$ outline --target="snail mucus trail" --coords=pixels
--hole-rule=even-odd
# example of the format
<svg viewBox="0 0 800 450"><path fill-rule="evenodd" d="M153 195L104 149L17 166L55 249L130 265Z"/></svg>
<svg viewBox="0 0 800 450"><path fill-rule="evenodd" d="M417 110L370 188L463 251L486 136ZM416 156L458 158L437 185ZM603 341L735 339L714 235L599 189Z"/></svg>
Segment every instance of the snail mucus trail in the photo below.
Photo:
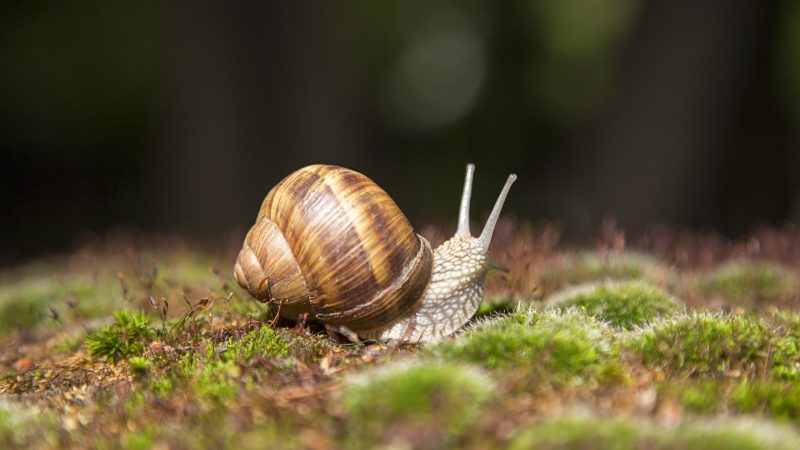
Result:
<svg viewBox="0 0 800 450"><path fill-rule="evenodd" d="M509 176L497 199L481 234L476 237L470 234L469 215L474 166L468 163L459 212L456 234L433 250L425 238L415 233L408 220L388 194L363 174L341 167L325 165L307 166L292 173L270 190L261 207L255 224L248 233L234 267L236 282L258 300L278 304L280 315L293 320L306 312L312 320L350 329L361 338L388 341L432 342L452 334L463 327L475 313L483 299L486 276L489 270L497 267L488 259L488 248L504 202L516 175Z"/></svg>

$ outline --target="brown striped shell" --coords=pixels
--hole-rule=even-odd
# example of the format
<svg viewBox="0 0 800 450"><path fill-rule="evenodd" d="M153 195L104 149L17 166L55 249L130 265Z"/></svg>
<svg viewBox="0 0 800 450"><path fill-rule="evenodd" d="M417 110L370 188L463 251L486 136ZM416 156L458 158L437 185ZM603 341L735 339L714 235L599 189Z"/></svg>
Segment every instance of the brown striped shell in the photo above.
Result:
<svg viewBox="0 0 800 450"><path fill-rule="evenodd" d="M312 165L292 173L271 190L262 204L256 223L248 233L235 265L234 273L238 283L257 299L280 303L282 315L294 319L300 312L308 312L322 322L346 326L356 331L379 329L395 322L415 310L430 280L433 257L429 243L415 233L408 220L387 193L364 175L345 168L327 165Z"/></svg>

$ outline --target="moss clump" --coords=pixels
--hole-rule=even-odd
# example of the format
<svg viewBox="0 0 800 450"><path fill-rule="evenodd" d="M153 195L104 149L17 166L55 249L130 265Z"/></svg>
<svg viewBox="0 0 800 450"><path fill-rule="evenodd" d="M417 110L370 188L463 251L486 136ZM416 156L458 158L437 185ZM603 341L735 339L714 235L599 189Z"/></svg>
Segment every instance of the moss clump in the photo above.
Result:
<svg viewBox="0 0 800 450"><path fill-rule="evenodd" d="M569 449L604 450L629 449L674 450L717 448L744 450L793 449L800 445L800 435L790 428L752 420L707 420L694 422L689 421L676 428L669 428L646 422L630 419L602 419L591 416L568 417L553 419L531 425L518 434L511 444L510 449L525 449L534 448L544 450Z"/></svg>
<svg viewBox="0 0 800 450"><path fill-rule="evenodd" d="M707 276L702 283L702 291L707 295L719 295L731 302L744 307L761 306L765 303L770 304L776 303L781 304L796 300L800 284L797 277L791 269L772 263L744 261L733 261L723 265Z"/></svg>
<svg viewBox="0 0 800 450"><path fill-rule="evenodd" d="M114 313L114 324L99 328L87 336L87 346L92 357L113 361L133 356L141 355L149 342L155 337L155 332L150 326L150 317L143 313L123 310Z"/></svg>
<svg viewBox="0 0 800 450"><path fill-rule="evenodd" d="M451 435L463 432L477 414L485 401L489 398L493 385L490 378L475 369L451 364L419 364L391 366L372 372L366 373L349 380L341 392L341 403L346 412L351 428L355 433L351 438L361 446L368 447L369 440L394 441L398 438L413 441L413 436L402 436L402 430L425 430L434 431L441 436L442 429Z"/></svg>
<svg viewBox="0 0 800 450"><path fill-rule="evenodd" d="M731 390L730 397L730 403L737 411L748 413L757 413L766 411L774 417L787 418L795 420L800 419L800 387L795 383L764 381L746 381L740 383Z"/></svg>
<svg viewBox="0 0 800 450"><path fill-rule="evenodd" d="M691 313L660 321L632 336L628 342L631 347L638 351L645 365L688 375L723 376L734 370L748 374L756 373L757 368L764 368L769 344L769 337L765 324L759 318L752 316L733 316L721 314L699 313Z"/></svg>
<svg viewBox="0 0 800 450"><path fill-rule="evenodd" d="M614 252L603 254L592 252L584 252L567 256L548 263L540 277L540 284L545 295L567 286L605 280L627 280L642 279L654 281L664 280L668 274L668 270L659 265L657 261L651 257L643 254L631 252Z"/></svg>
<svg viewBox="0 0 800 450"><path fill-rule="evenodd" d="M189 388L194 397L215 402L224 402L234 399L239 392L245 392L251 388L256 377L265 375L249 370L273 358L279 358L278 368L290 366L295 360L285 356L290 352L291 343L268 326L262 326L243 335L238 339L232 338L216 345L208 339L201 341L197 351L188 352L173 360L159 372L159 376L153 378L148 385L154 394L160 398L170 397L177 390ZM154 358L154 362L160 359Z"/></svg>
<svg viewBox="0 0 800 450"><path fill-rule="evenodd" d="M244 363L257 356L267 358L286 355L290 348L290 343L285 339L277 334L274 329L268 326L262 326L259 328L249 332L239 340L231 340L227 341L223 350L219 352L220 356L223 361L236 361Z"/></svg>
<svg viewBox="0 0 800 450"><path fill-rule="evenodd" d="M475 314L474 319L480 319L509 313L513 311L515 306L516 302L507 299L505 300L487 301L483 301L479 307L478 311Z"/></svg>
<svg viewBox="0 0 800 450"><path fill-rule="evenodd" d="M142 374L146 373L150 369L151 365L150 361L140 356L135 356L128 359L128 363L132 371L137 374Z"/></svg>
<svg viewBox="0 0 800 450"><path fill-rule="evenodd" d="M800 336L797 329L779 322L768 323L756 316L740 316L705 313L693 313L662 320L628 337L624 344L638 352L645 365L683 374L705 377L727 376L764 377L779 380L800 380Z"/></svg>
<svg viewBox="0 0 800 450"><path fill-rule="evenodd" d="M652 430L645 428L642 424L632 421L601 419L589 416L583 417L578 416L554 419L541 422L525 427L513 440L509 448L514 450L533 449L551 450L562 449L591 449L595 450L614 449L635 449L639 444L643 448L649 448L654 442Z"/></svg>
<svg viewBox="0 0 800 450"><path fill-rule="evenodd" d="M104 284L96 286L89 281L77 276L62 282L49 276L28 276L19 281L5 284L0 279L0 334L15 328L27 330L48 318L62 320L68 309L71 315L89 316L100 302L100 297L110 294L108 286ZM68 301L73 302L71 306L67 306Z"/></svg>
<svg viewBox="0 0 800 450"><path fill-rule="evenodd" d="M646 323L663 316L674 314L684 309L680 302L661 289L648 283L636 281L626 282L608 282L587 285L567 290L554 296L549 300L548 305L552 307L577 307L589 314L618 327L629 329Z"/></svg>
<svg viewBox="0 0 800 450"><path fill-rule="evenodd" d="M463 361L478 364L491 369L514 367L535 367L557 381L565 381L574 377L584 375L615 359L611 352L611 330L605 324L574 309L562 311L537 312L533 310L519 311L507 317L482 324L453 340L443 342L431 348L431 352L447 360Z"/></svg>
<svg viewBox="0 0 800 450"><path fill-rule="evenodd" d="M0 401L0 447L5 448L54 448L59 446L59 437L56 418L53 414L46 411L14 405Z"/></svg>

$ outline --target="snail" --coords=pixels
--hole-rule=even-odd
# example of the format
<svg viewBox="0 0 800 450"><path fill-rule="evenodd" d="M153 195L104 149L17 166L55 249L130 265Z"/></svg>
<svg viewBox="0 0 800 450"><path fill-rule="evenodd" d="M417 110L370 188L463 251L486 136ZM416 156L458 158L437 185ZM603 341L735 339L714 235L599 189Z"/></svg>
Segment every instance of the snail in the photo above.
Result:
<svg viewBox="0 0 800 450"><path fill-rule="evenodd" d="M488 249L501 209L516 175L509 176L480 235L473 238L469 228L469 212L474 166L468 163L460 206L457 232L433 251L427 240L415 232L408 220L388 194L370 179L355 171L333 165L311 165L295 171L271 189L262 204L255 223L247 234L234 266L234 275L238 284L257 300L278 305L280 316L295 320L304 312L322 323L352 329L360 338L387 341L432 342L452 334L463 327L476 312L483 298L486 275L490 269L497 268L488 258Z"/></svg>

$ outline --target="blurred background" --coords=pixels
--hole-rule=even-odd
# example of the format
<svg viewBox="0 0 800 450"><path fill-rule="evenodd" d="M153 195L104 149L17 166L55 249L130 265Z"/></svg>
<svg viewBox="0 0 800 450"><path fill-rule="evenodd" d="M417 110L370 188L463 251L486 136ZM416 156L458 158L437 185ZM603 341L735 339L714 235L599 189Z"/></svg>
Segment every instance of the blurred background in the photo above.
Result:
<svg viewBox="0 0 800 450"><path fill-rule="evenodd" d="M0 7L0 264L10 264L46 253L68 249L82 239L122 228L136 231L176 233L201 240L246 231L268 189L297 167L316 162L344 165L367 174L393 196L415 225L455 222L465 163L477 163L472 218L484 219L508 172L520 174L505 210L523 219L561 223L566 241L593 237L605 217L615 216L620 227L636 234L652 224L715 230L737 237L758 224L779 224L800 218L800 2L789 0L670 2L651 0L569 0L394 2L264 2L247 6L231 2L99 2L5 1Z"/></svg>

